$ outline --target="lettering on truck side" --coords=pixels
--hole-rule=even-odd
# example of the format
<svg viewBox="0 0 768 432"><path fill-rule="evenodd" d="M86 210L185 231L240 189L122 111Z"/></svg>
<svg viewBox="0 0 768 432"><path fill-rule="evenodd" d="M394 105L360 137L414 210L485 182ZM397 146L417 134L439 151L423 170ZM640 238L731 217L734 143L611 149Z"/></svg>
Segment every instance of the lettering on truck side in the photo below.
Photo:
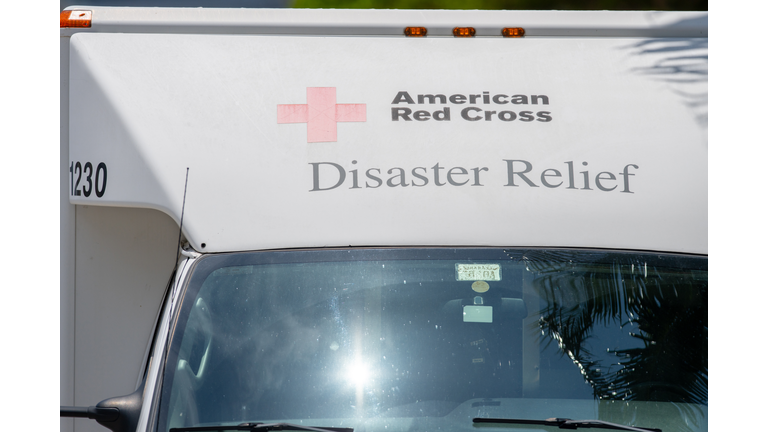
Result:
<svg viewBox="0 0 768 432"><path fill-rule="evenodd" d="M484 186L485 173L490 171L489 167L475 167L467 168L459 166L445 167L438 162L430 167L421 166L408 169L400 167L384 168L372 167L365 169L356 167L349 169L335 162L310 162L312 173L312 187L309 191L329 191L340 187L346 183L349 189L374 189L384 186L388 187L463 186ZM634 193L630 188L630 177L636 176L634 171L640 168L635 164L626 164L620 172L603 171L593 175L586 168L576 174L573 161L562 162L566 166L558 168L548 167L541 170L535 170L533 164L528 161L520 159L504 159L507 182L502 186L515 187L534 187L559 188L579 190L596 190L607 192L617 190L621 193ZM589 165L587 161L580 163L585 167ZM359 161L353 160L351 165L357 165Z"/></svg>
<svg viewBox="0 0 768 432"><path fill-rule="evenodd" d="M392 105L406 104L410 105L437 104L445 105L449 103L459 105L467 103L475 105L480 104L488 105L492 103L498 105L512 104L517 105L540 104L549 106L549 97L545 95L525 95L519 94L513 95L497 94L491 95L487 90L480 94L455 94L448 96L441 94L418 94L416 100L406 91L399 91L392 101ZM462 108L459 116L466 121L492 121L496 119L507 122L513 121L517 119L522 122L531 122L535 120L539 122L549 122L553 119L550 111L531 111L527 110L517 112L509 110L487 110L474 106ZM430 120L441 121L451 121L451 107L445 107L431 112L427 110L414 110L408 107L391 107L391 121L426 121Z"/></svg>

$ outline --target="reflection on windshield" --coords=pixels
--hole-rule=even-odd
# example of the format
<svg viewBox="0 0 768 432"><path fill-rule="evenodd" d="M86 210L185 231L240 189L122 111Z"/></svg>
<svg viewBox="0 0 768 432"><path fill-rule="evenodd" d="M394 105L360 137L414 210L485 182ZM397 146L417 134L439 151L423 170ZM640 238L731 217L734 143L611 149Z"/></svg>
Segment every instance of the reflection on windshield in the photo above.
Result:
<svg viewBox="0 0 768 432"><path fill-rule="evenodd" d="M560 350L572 359L593 389L595 398L604 401L633 400L677 402L676 409L696 411L696 405L707 405L707 273L681 269L660 268L635 255L609 256L587 265L574 266L562 261L555 261L557 254L539 252L527 255L528 264L537 274L534 284L547 303L538 322L544 334L557 343ZM602 329L613 329L620 335L628 335L606 346L607 337L596 337ZM692 412L685 417L698 418ZM678 430L687 430L681 424Z"/></svg>
<svg viewBox="0 0 768 432"><path fill-rule="evenodd" d="M277 252L212 256L200 260L186 294L173 338L164 379L158 430L203 424L234 424L250 421L280 421L336 427L365 426L374 430L470 427L473 417L520 418L595 418L618 423L681 431L706 430L707 378L707 286L705 258L569 251L534 251L475 249L398 249ZM465 277L459 264L480 264L498 270L501 277L483 281Z"/></svg>

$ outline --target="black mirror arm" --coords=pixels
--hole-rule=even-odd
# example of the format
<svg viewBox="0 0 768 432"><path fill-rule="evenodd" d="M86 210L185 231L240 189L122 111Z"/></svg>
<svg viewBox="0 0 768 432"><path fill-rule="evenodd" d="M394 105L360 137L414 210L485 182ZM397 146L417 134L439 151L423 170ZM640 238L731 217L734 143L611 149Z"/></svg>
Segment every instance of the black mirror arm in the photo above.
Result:
<svg viewBox="0 0 768 432"><path fill-rule="evenodd" d="M87 407L60 406L60 417L68 417L93 419L103 426L115 432L124 432L135 431L140 414L143 400L144 383L133 393L125 396L110 398L102 401L95 406Z"/></svg>
<svg viewBox="0 0 768 432"><path fill-rule="evenodd" d="M99 422L105 421L108 422L118 420L120 413L117 408L101 407L96 406L86 407L62 406L60 408L60 417L68 417L93 419Z"/></svg>

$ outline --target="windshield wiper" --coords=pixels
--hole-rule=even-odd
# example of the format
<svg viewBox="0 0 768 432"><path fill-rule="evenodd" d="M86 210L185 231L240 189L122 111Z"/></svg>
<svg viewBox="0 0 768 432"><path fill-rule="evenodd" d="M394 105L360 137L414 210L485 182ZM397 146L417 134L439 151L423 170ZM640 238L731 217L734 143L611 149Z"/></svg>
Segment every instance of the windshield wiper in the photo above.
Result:
<svg viewBox="0 0 768 432"><path fill-rule="evenodd" d="M292 430L318 432L354 432L353 428L316 427L287 423L242 423L237 425L221 426L222 425L210 426L197 426L191 427L171 428L169 432L209 432L233 430L242 431L262 432L273 431Z"/></svg>
<svg viewBox="0 0 768 432"><path fill-rule="evenodd" d="M495 418L474 418L472 423L495 423L540 425L558 427L562 429L597 428L642 432L662 432L662 429L650 428L636 427L613 423L600 420L574 420L562 418L551 418L543 420L515 419Z"/></svg>

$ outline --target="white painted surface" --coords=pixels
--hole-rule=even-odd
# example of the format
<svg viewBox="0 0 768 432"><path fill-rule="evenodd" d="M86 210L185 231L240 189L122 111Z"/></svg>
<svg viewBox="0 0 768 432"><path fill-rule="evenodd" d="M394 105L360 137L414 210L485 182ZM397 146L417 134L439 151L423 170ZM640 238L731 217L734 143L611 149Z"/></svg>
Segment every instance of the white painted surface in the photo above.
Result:
<svg viewBox="0 0 768 432"><path fill-rule="evenodd" d="M106 163L109 178L103 197L71 196L71 203L82 204L152 207L180 219L186 167L190 168L184 228L187 239L200 252L296 247L391 245L482 245L591 247L707 253L707 129L693 104L706 94L706 44L706 39L661 40L625 38L579 39L327 38L261 36L105 34L91 33L72 36L70 115L71 162ZM337 142L308 142L306 124L277 124L277 105L306 104L308 87L335 87L337 104L366 104L366 122L339 122ZM402 90L416 100L418 94L467 95L547 95L550 104L410 104L394 102ZM392 121L393 108L430 111L450 109L451 121ZM459 113L471 105L483 110L516 112L517 121L466 121ZM514 187L508 179L511 160L528 161L533 188L516 175ZM412 170L446 183L447 174L453 167L457 186L429 184L420 188ZM329 191L340 176L333 163L345 169L345 183ZM404 170L406 187L387 187L401 182L396 167ZM556 188L544 187L540 174L549 168L547 181ZM535 121L521 122L522 111L530 111ZM587 170L591 189L585 190L583 172ZM595 177L599 174L605 190L598 190ZM382 186L371 180L366 173L380 177ZM312 182L315 166L319 172L317 186ZM513 169L520 171L525 162L514 162ZM679 56L692 57L681 66Z"/></svg>
<svg viewBox="0 0 768 432"><path fill-rule="evenodd" d="M91 406L106 398L132 393L136 387L137 377L166 285L175 261L178 228L169 217L157 211L142 209L76 206L75 276L74 307L74 360L74 406ZM103 432L104 428L93 420L75 419L76 431Z"/></svg>

